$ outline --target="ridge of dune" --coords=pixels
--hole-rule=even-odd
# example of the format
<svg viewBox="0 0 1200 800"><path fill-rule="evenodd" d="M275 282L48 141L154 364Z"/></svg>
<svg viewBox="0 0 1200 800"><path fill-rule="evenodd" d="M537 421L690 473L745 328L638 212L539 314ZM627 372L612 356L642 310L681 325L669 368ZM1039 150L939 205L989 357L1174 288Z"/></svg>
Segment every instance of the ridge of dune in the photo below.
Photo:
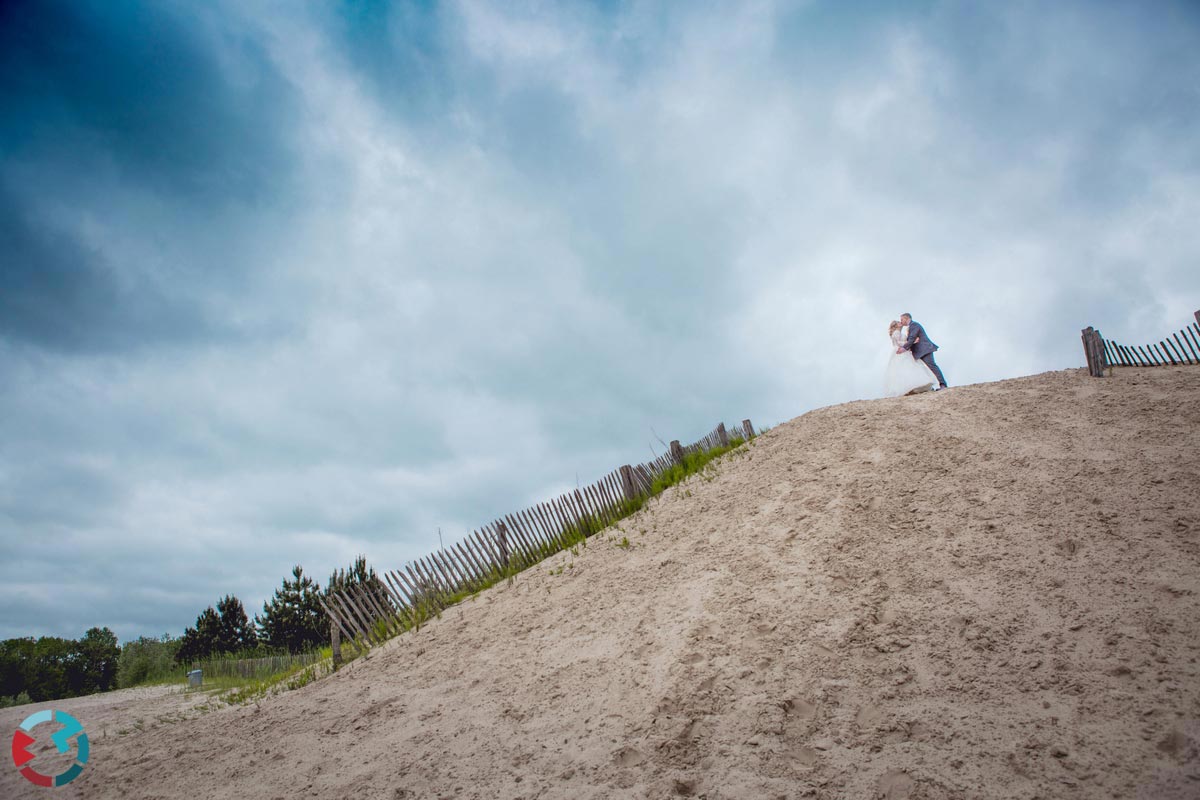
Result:
<svg viewBox="0 0 1200 800"><path fill-rule="evenodd" d="M1103 380L1070 370L898 399L863 401L812 411L771 431L589 542L577 555L563 552L315 684L258 702L94 742L92 765L63 795L208 798L343 797L581 798L694 796L712 798L1200 797L1200 369L1120 370Z"/></svg>

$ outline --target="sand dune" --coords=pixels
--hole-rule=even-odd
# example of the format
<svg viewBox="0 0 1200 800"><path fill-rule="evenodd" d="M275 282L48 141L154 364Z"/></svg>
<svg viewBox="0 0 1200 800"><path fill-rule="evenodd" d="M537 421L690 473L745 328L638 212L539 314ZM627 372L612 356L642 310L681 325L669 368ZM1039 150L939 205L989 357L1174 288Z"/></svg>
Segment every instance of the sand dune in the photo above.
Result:
<svg viewBox="0 0 1200 800"><path fill-rule="evenodd" d="M58 796L153 798L433 797L508 798L706 797L711 798L1196 798L1200 785L1200 368L1122 371L1102 381L1073 370L913 397L854 403L815 411L778 427L706 475L664 495L617 531L597 536L577 555L561 554L326 679L285 695L93 742L92 765ZM10 768L0 780L5 797L34 794Z"/></svg>

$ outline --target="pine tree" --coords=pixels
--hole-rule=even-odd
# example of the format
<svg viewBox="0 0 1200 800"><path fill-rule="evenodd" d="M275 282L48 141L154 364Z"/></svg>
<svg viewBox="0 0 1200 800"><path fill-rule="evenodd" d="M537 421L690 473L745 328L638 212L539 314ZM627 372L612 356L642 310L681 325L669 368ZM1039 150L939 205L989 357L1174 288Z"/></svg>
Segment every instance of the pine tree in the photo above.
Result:
<svg viewBox="0 0 1200 800"><path fill-rule="evenodd" d="M220 648L221 620L214 608L210 606L197 617L196 626L185 629L175 660L181 664L189 664L195 661L211 657L213 654L221 652Z"/></svg>
<svg viewBox="0 0 1200 800"><path fill-rule="evenodd" d="M255 617L262 636L270 647L284 649L292 653L304 652L319 646L328 638L328 624L319 600L320 587L316 582L303 574L302 566L296 565L292 572L292 580L284 579L281 588L276 590L272 599L264 604L262 615Z"/></svg>
<svg viewBox="0 0 1200 800"><path fill-rule="evenodd" d="M219 652L236 653L255 648L258 643L257 631L248 618L241 601L236 596L227 595L217 603L216 609L219 619L217 640Z"/></svg>

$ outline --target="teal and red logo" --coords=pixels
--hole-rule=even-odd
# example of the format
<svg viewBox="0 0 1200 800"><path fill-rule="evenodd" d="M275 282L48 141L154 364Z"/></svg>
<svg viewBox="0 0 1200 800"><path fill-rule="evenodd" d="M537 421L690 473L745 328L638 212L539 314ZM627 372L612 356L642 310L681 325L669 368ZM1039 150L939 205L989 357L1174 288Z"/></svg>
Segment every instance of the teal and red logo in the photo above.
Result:
<svg viewBox="0 0 1200 800"><path fill-rule="evenodd" d="M64 786L74 780L82 771L89 758L89 743L87 734L83 732L82 725L71 715L62 711L43 710L35 713L26 718L15 732L12 739L12 755L14 763L24 777L36 785L48 787ZM55 775L47 775L36 770L29 763L38 757L27 749L38 741L30 734L36 726L57 721L63 727L49 736L60 754L67 754L71 749L70 741L74 737L77 750L74 762L63 771Z"/></svg>

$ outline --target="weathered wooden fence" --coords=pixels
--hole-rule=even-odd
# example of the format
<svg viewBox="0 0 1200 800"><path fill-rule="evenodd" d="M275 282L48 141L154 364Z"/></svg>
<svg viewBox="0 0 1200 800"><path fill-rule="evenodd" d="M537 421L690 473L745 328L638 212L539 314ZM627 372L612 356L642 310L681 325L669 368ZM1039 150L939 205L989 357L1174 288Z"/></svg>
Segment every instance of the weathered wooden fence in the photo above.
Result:
<svg viewBox="0 0 1200 800"><path fill-rule="evenodd" d="M308 666L320 660L320 655L317 651L312 653L285 654L255 658L219 658L193 662L193 668L202 670L204 678L221 677L238 677L248 679L267 677L296 666Z"/></svg>
<svg viewBox="0 0 1200 800"><path fill-rule="evenodd" d="M1197 321L1166 337L1157 344L1131 346L1104 339L1100 332L1091 327L1083 329L1082 336L1085 355L1090 375L1102 378L1107 368L1118 366L1158 366L1200 364L1200 309L1194 313Z"/></svg>
<svg viewBox="0 0 1200 800"><path fill-rule="evenodd" d="M723 423L698 441L685 447L673 440L665 454L643 464L621 466L591 485L571 491L551 500L505 516L471 533L460 542L409 563L401 569L381 572L375 585L354 584L329 591L320 601L330 619L335 664L339 661L341 638L369 647L413 627L474 592L491 585L581 541L629 514L652 494L655 480L692 454L703 453L755 437L750 420L744 420L731 436Z"/></svg>

